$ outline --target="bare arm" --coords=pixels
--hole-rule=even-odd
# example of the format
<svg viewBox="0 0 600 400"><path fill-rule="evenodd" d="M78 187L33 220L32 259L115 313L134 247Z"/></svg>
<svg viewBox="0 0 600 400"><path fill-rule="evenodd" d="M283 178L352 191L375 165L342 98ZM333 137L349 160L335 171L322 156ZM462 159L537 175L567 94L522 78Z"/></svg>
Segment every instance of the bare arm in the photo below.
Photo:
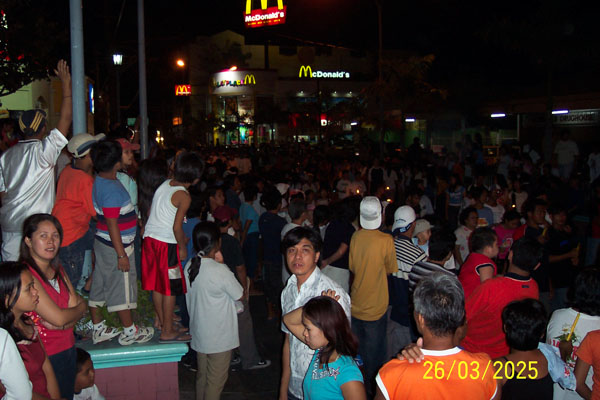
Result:
<svg viewBox="0 0 600 400"><path fill-rule="evenodd" d="M357 381L350 381L342 385L341 388L344 400L366 400L366 394L363 382Z"/></svg>
<svg viewBox="0 0 600 400"><path fill-rule="evenodd" d="M118 263L117 268L123 272L128 272L130 268L129 260L124 248L120 231L118 225L117 218L110 218L106 217L106 223L110 238L117 255L118 259Z"/></svg>
<svg viewBox="0 0 600 400"><path fill-rule="evenodd" d="M328 258L321 261L321 268L323 268L328 265L329 265L343 257L344 255L348 250L349 246L345 243L342 242L337 250Z"/></svg>
<svg viewBox="0 0 600 400"><path fill-rule="evenodd" d="M71 77L68 65L65 60L60 60L54 72L61 79L63 97L61 105L60 118L57 125L57 129L66 137L68 134L72 119L72 100Z"/></svg>
<svg viewBox="0 0 600 400"><path fill-rule="evenodd" d="M576 380L576 391L580 396L586 400L591 400L592 392L585 382L587 376L591 365L578 358L575 367L574 372Z"/></svg>
<svg viewBox="0 0 600 400"><path fill-rule="evenodd" d="M489 266L487 266L479 269L480 282L482 283L487 280L493 278L493 267Z"/></svg>
<svg viewBox="0 0 600 400"><path fill-rule="evenodd" d="M179 252L181 260L185 260L187 257L187 240L183 228L183 221L191 203L191 197L188 192L181 190L174 193L171 200L172 204L177 208L173 226L173 231L179 247Z"/></svg>
<svg viewBox="0 0 600 400"><path fill-rule="evenodd" d="M285 325L290 331L294 336L304 343L306 343L303 334L304 330L304 326L302 323L302 307L300 307L288 313L283 316L283 321Z"/></svg>
<svg viewBox="0 0 600 400"><path fill-rule="evenodd" d="M242 297L244 300L248 300L247 281L247 277L246 268L244 264L241 265L237 266L236 267L235 269L237 278L244 289L244 293Z"/></svg>
<svg viewBox="0 0 600 400"><path fill-rule="evenodd" d="M243 246L245 240L250 226L252 224L253 220L246 220L244 227L241 233L240 244Z"/></svg>
<svg viewBox="0 0 600 400"><path fill-rule="evenodd" d="M282 371L281 376L280 387L279 400L287 400L287 396L291 374L290 363L290 352L289 335L286 334L282 351Z"/></svg>
<svg viewBox="0 0 600 400"><path fill-rule="evenodd" d="M456 245L454 251L454 256L459 266L461 266L462 265L464 261L462 258L460 251L460 246L458 245Z"/></svg>
<svg viewBox="0 0 600 400"><path fill-rule="evenodd" d="M63 309L58 306L48 295L37 278L34 276L34 284L37 290L38 290L39 300L36 311L44 320L57 327L61 327L77 321L83 316L87 309L87 305L83 301L74 307Z"/></svg>
<svg viewBox="0 0 600 400"><path fill-rule="evenodd" d="M42 369L45 375L47 383L47 390L50 395L51 399L57 399L61 398L58 384L56 376L52 366L48 357L47 356L42 366Z"/></svg>

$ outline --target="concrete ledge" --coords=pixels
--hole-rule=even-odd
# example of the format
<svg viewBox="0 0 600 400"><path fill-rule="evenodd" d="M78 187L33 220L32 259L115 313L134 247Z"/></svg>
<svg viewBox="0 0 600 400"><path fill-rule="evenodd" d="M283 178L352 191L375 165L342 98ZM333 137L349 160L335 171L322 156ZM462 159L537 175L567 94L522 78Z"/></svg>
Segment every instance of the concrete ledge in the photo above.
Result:
<svg viewBox="0 0 600 400"><path fill-rule="evenodd" d="M158 335L155 334L155 337L150 341L146 343L127 346L120 346L116 338L109 341L94 345L91 340L76 343L76 346L83 348L90 353L95 369L99 369L129 366L177 362L188 352L188 345L185 343L163 344L158 343Z"/></svg>

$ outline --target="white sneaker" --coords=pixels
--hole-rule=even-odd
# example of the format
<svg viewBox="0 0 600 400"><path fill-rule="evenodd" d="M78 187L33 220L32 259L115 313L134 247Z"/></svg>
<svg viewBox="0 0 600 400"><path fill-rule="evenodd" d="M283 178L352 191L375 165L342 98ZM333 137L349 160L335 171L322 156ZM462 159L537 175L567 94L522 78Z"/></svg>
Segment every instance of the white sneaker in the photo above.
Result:
<svg viewBox="0 0 600 400"><path fill-rule="evenodd" d="M136 332L132 335L126 335L123 330L120 335L118 340L119 344L124 346L129 345L136 343L143 343L147 342L152 339L154 332L154 328L150 327L142 327L136 326Z"/></svg>
<svg viewBox="0 0 600 400"><path fill-rule="evenodd" d="M93 329L93 344L97 344L106 341L110 340L118 335L122 332L120 330L115 328L109 327L103 324L99 329Z"/></svg>

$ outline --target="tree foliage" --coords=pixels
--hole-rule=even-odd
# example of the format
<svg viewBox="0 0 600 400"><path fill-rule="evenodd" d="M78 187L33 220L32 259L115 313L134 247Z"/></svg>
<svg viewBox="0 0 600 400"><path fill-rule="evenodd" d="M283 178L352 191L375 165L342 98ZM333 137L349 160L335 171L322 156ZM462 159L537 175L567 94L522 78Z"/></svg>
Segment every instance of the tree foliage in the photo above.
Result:
<svg viewBox="0 0 600 400"><path fill-rule="evenodd" d="M47 78L59 58L59 49L64 49L68 44L67 27L60 27L58 23L47 17L44 9L51 3L53 7L57 7L57 3L53 2L22 0L3 0L0 5L0 96L4 96L12 93L35 80Z"/></svg>

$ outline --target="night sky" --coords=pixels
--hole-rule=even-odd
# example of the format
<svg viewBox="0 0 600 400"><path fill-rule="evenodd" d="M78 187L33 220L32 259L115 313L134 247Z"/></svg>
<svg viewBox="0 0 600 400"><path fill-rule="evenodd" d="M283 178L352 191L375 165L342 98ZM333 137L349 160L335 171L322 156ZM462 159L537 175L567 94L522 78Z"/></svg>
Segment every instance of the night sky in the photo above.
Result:
<svg viewBox="0 0 600 400"><path fill-rule="evenodd" d="M549 75L554 94L580 93L600 90L600 25L597 20L598 11L593 2L577 0L510 0L499 2L464 0L422 0L415 2L383 0L384 47L421 55L434 54L436 59L430 72L430 81L438 87L445 88L457 102L467 99L482 101L546 95ZM267 38L276 44L316 42L375 52L377 48L377 9L374 0L284 0L288 10L287 23L281 26L245 30L242 15L246 0L176 0L171 2L146 1L146 35L150 97L154 77L164 75L172 66L171 61L186 42L198 35L207 35L230 29L246 35L247 43L261 43ZM101 1L83 1L86 63L86 72L100 83L110 72L110 55L116 48L125 54L124 69L125 82L137 82L136 45L136 0L105 0ZM50 17L68 20L68 1L50 2L55 7ZM130 89L124 88L123 96L134 100L136 88L133 84ZM261 1L255 0L252 8L258 8ZM123 6L122 18L117 28L117 21Z"/></svg>

